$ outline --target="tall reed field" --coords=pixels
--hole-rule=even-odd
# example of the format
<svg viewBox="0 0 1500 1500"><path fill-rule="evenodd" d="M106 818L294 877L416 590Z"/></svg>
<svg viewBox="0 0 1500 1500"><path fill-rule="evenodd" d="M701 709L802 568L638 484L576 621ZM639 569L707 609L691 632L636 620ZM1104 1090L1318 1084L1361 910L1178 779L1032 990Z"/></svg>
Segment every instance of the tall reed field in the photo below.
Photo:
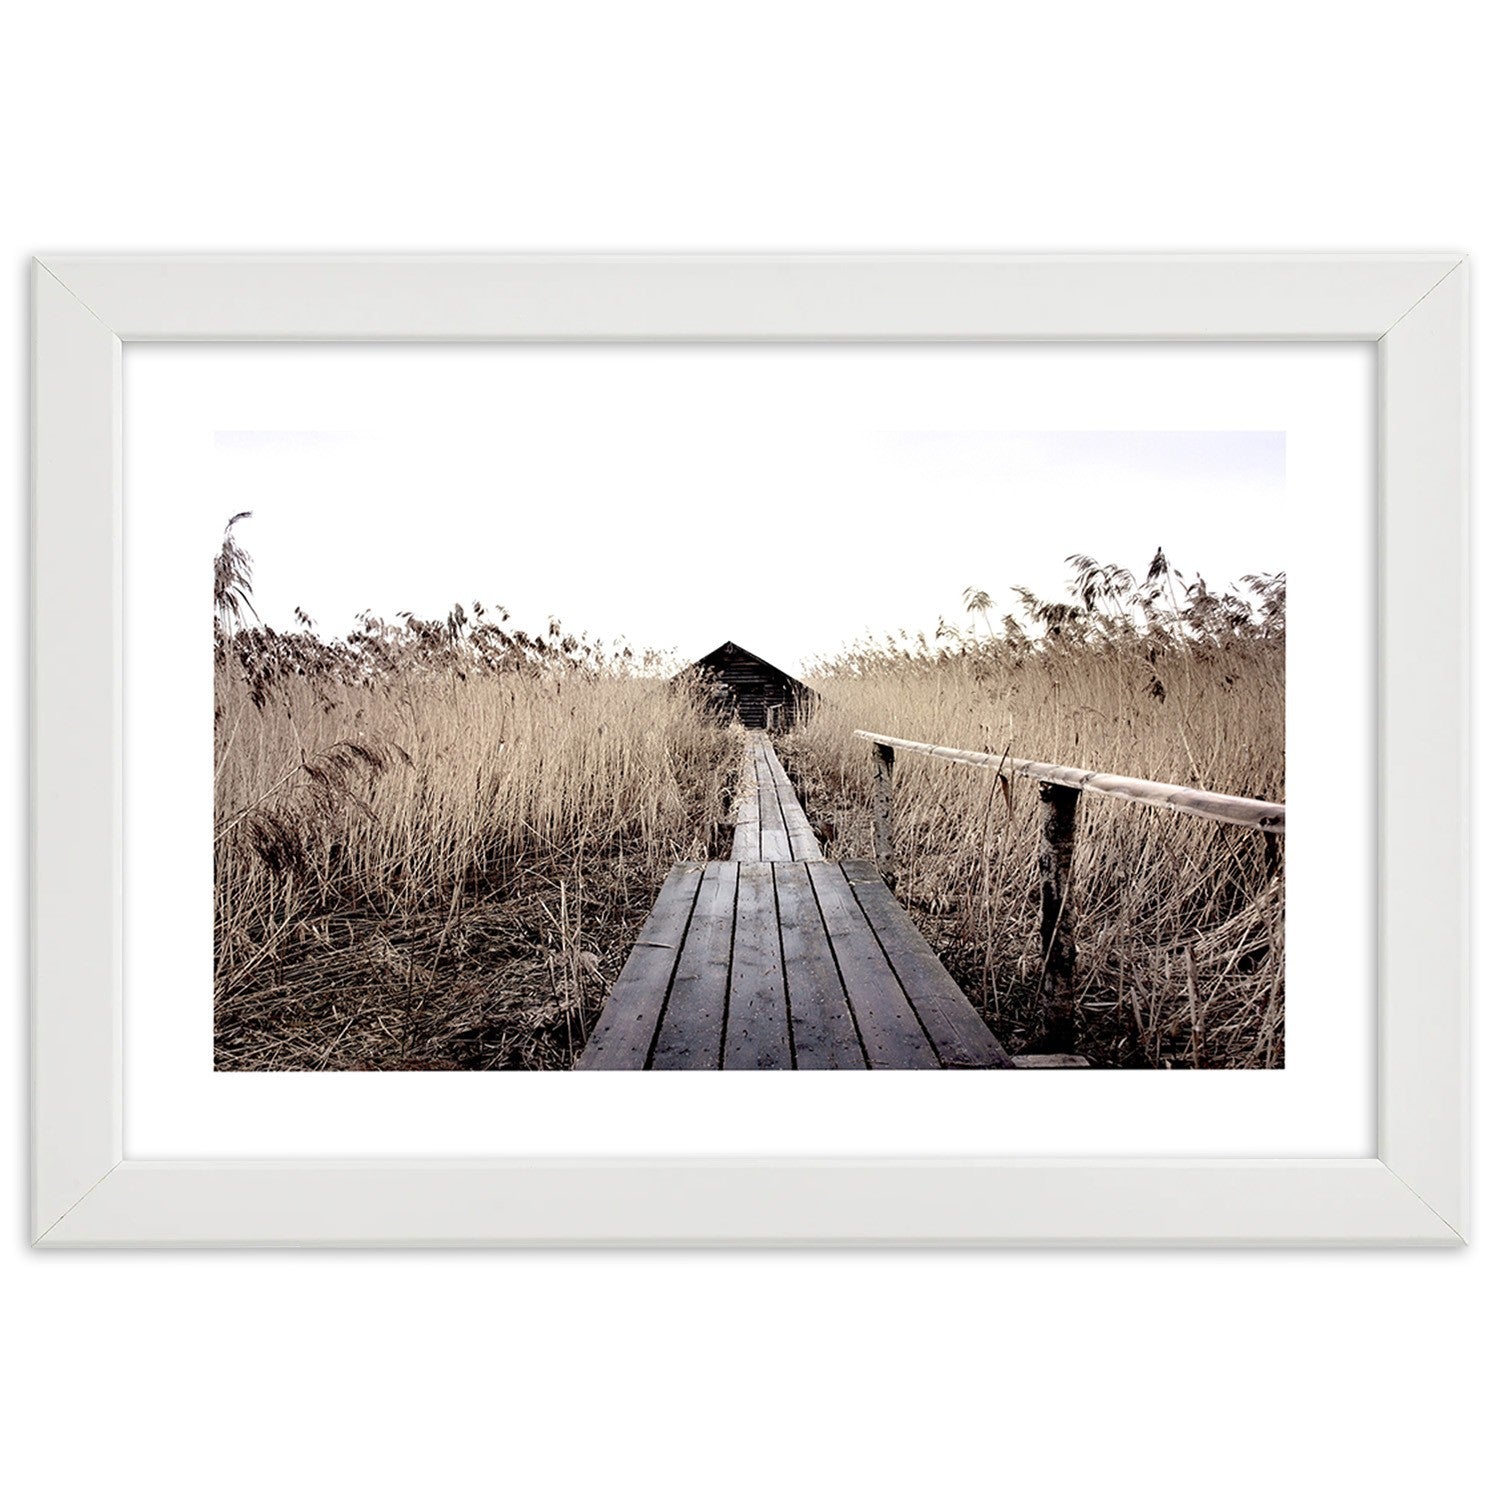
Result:
<svg viewBox="0 0 1500 1500"><path fill-rule="evenodd" d="M330 641L300 611L295 631L276 631L255 618L250 563L233 519L215 564L215 1065L224 1069L567 1068L576 1058L672 863L727 856L743 733L716 712L709 683L670 673L666 660L572 636L554 621L538 636L516 629L503 610L455 606L444 619L363 616L350 634ZM851 645L807 674L817 696L777 745L830 858L871 856L872 753L855 729L1271 800L1284 801L1285 575L1254 574L1216 592L1156 554L1142 576L1077 555L1066 599L1050 603L1021 588L1011 614L971 588L963 625ZM1279 838L1086 794L1080 801L1069 903L1077 941L1078 1050L1099 1067L1280 1067L1284 1054L1284 871ZM1002 1043L1018 1053L1042 1036L1037 785L985 770L897 753L894 797L897 894Z"/></svg>
<svg viewBox="0 0 1500 1500"><path fill-rule="evenodd" d="M831 857L870 857L871 746L852 737L855 729L1277 801L1284 800L1285 576L1255 574L1220 592L1180 573L1158 552L1140 581L1124 570L1079 555L1067 599L1049 603L1021 588L1017 610L1001 619L990 595L970 589L967 625L924 636L867 641L822 664L808 679L820 696L780 749L815 819L824 818ZM1086 794L1079 801L1071 902L1078 948L1079 1050L1097 1065L1234 1068L1282 1066L1284 1051L1284 877L1279 847L1257 832ZM1041 1034L1038 886L1039 797L1036 783L897 752L894 791L894 832L899 894L938 953L1005 1045L1025 1051Z"/></svg>
<svg viewBox="0 0 1500 1500"><path fill-rule="evenodd" d="M568 636L556 623L541 637L512 630L503 612L456 608L445 620L363 618L349 638L326 642L310 628L280 633L254 621L248 563L230 526L216 569L215 698L216 1067L229 1069L568 1067L673 861L710 855L721 832L740 752L736 733L706 713L696 684L667 680L659 663Z"/></svg>

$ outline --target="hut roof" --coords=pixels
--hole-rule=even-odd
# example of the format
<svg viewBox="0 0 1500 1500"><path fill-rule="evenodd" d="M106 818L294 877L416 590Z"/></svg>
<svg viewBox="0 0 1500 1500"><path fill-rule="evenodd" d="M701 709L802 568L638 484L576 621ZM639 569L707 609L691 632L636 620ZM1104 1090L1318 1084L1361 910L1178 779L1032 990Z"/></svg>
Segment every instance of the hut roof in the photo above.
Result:
<svg viewBox="0 0 1500 1500"><path fill-rule="evenodd" d="M713 682L714 691L722 705L731 710L748 729L775 728L803 704L816 696L812 690L786 672L732 641L727 641L679 675L700 674Z"/></svg>
<svg viewBox="0 0 1500 1500"><path fill-rule="evenodd" d="M711 668L732 657L746 658L775 676L805 688L794 676L731 640L727 640L712 651L697 659L682 675L693 672L701 668Z"/></svg>

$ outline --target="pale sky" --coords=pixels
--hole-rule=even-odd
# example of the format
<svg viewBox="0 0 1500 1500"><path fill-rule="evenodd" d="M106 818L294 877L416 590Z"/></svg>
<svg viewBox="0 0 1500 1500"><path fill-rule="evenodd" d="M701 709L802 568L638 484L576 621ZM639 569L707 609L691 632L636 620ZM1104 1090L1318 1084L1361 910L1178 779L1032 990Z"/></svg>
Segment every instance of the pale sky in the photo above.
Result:
<svg viewBox="0 0 1500 1500"><path fill-rule="evenodd" d="M238 533L255 560L255 606L279 627L302 605L325 633L347 631L359 610L441 616L454 602L502 604L529 630L556 614L570 630L695 657L729 638L790 670L869 631L921 630L963 618L963 588L985 587L1005 612L1015 583L1060 598L1067 554L1082 551L1141 573L1159 544L1178 567L1223 585L1245 573L1286 567L1285 444L1281 430L1020 430L1014 422L1047 410L1080 417L1171 410L1167 401L1143 408L1138 387L1165 373L1176 384L1235 382L1224 351L1181 349L1182 367L1140 362L1145 350L1001 348L852 348L132 347L127 365L129 430L145 452L128 480L178 505L208 559L229 514L253 511Z"/></svg>

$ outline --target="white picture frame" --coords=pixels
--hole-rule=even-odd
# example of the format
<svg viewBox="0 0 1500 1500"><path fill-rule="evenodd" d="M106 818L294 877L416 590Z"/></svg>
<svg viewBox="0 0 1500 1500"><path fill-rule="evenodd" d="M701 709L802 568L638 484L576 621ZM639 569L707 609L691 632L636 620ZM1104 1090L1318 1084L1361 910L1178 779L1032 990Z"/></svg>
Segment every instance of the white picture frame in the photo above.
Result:
<svg viewBox="0 0 1500 1500"><path fill-rule="evenodd" d="M1033 1245L1461 1244L1467 1225L1467 411L1467 263L1457 254L1195 255L963 255L777 256L43 256L33 264L33 643L32 728L33 1241L40 1246ZM1377 1149L1374 1157L1341 1159L590 1159L262 1162L131 1161L122 1151L122 345L149 340L255 341L1369 341L1378 347Z"/></svg>

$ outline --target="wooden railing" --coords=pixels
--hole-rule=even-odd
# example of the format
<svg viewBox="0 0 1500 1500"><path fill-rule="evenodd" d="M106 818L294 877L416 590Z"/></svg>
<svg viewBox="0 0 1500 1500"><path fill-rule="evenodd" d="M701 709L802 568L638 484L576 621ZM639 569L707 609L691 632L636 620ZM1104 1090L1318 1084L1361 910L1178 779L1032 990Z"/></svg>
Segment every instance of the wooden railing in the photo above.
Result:
<svg viewBox="0 0 1500 1500"><path fill-rule="evenodd" d="M1000 777L1021 777L1038 782L1042 809L1039 861L1041 903L1042 991L1045 1031L1043 1049L1070 1052L1075 1040L1074 974L1076 954L1069 903L1078 796L1087 792L1255 830L1265 837L1268 866L1279 869L1286 814L1286 805L1060 765L910 741L862 730L855 737L871 742L874 762L873 827L876 865L889 885L896 885L891 807L895 750L994 770Z"/></svg>

